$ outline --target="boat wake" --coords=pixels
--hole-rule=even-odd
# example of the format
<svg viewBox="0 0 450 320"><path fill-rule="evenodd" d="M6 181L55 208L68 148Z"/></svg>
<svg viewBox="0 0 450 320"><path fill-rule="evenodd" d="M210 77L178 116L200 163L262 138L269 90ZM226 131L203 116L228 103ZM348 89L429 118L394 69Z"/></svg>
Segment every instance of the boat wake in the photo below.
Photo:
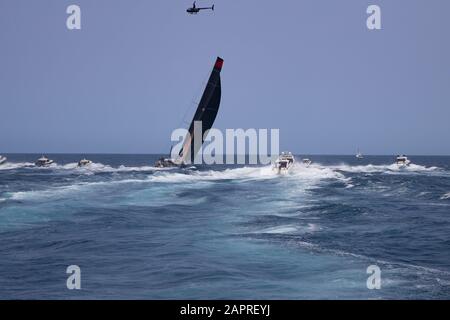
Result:
<svg viewBox="0 0 450 320"><path fill-rule="evenodd" d="M336 170L341 172L356 173L385 173L389 174L402 173L428 173L432 172L441 173L445 173L445 171L440 168L434 166L430 167L415 164L411 164L408 166L401 167L396 164L382 165L371 165L373 164L353 166L345 164L334 166L330 166L331 169Z"/></svg>
<svg viewBox="0 0 450 320"><path fill-rule="evenodd" d="M167 172L162 171L156 173L149 179L154 182L171 183L177 183L201 181L237 180L257 180L272 179L278 176L272 171L270 166L265 167L247 167L219 170L196 171L190 170L184 170L181 172Z"/></svg>
<svg viewBox="0 0 450 320"><path fill-rule="evenodd" d="M43 167L37 167L34 163L28 162L23 162L13 163L9 162L0 166L0 170L30 169L58 171L63 172L87 174L104 173L139 172L164 172L168 173L153 178L153 181L164 182L181 182L193 180L240 180L269 179L284 175L288 177L295 178L315 180L320 179L345 179L343 173L373 173L396 174L425 174L432 173L440 175L450 174L441 168L433 166L429 167L414 164L404 167L400 167L396 164L380 165L358 165L354 166L346 164L334 165L329 166L316 163L306 166L300 163L295 163L291 170L283 174L278 174L270 168L272 166L256 167L245 167L220 170L209 170L197 171L195 167L186 168L182 170L175 167L161 168L153 166L129 166L121 165L117 167L100 163L92 163L85 166L79 167L77 162L70 163L61 165L56 163Z"/></svg>
<svg viewBox="0 0 450 320"><path fill-rule="evenodd" d="M2 165L0 165L0 171L3 170L12 170L24 168L29 167L33 167L34 165L34 164L29 162L25 162L15 163L7 162Z"/></svg>
<svg viewBox="0 0 450 320"><path fill-rule="evenodd" d="M71 163L62 166L56 165L50 168L57 170L61 170L86 174L92 174L101 172L108 173L115 173L138 172L149 173L138 178L119 175L110 180L80 182L76 182L72 184L60 186L55 186L41 190L37 190L19 191L5 194L7 200L14 200L18 201L31 200L38 200L52 198L63 198L72 193L76 193L91 192L92 188L99 187L104 188L109 186L113 187L120 184L151 184L155 183L172 184L177 184L211 182L225 181L236 182L247 182L271 180L278 181L283 181L283 179L289 179L291 183L296 183L297 192L308 187L313 187L318 183L322 181L331 180L340 181L348 184L351 179L346 177L341 173L334 171L329 168L317 166L311 166L307 168L299 164L294 166L287 175L280 175L273 171L271 166L257 167L245 167L221 170L210 170L202 171L185 169L169 168L157 168L148 166L138 167L129 167L121 166L117 168L101 164L96 163L83 167L78 167L76 163Z"/></svg>
<svg viewBox="0 0 450 320"><path fill-rule="evenodd" d="M308 167L303 166L300 164L295 164L287 174L278 174L276 171L272 170L272 166L254 167L245 167L221 170L194 171L172 172L158 172L151 176L150 180L155 182L170 183L179 183L201 181L235 180L244 182L258 180L285 179L296 180L306 182L313 182L330 179L334 179L347 182L351 179L345 177L342 173L338 172L326 167L322 167L313 165Z"/></svg>
<svg viewBox="0 0 450 320"><path fill-rule="evenodd" d="M53 163L49 165L45 166L37 166L31 162L8 162L0 166L0 171L4 171L20 169L37 170L43 170L58 171L62 172L66 171L70 173L74 172L81 173L89 174L94 173L103 173L126 172L142 172L165 171L170 171L178 168L159 168L152 166L129 166L121 165L117 167L105 164L99 163L93 163L80 167L77 162L75 162L64 164ZM195 169L195 167L191 167L187 169Z"/></svg>
<svg viewBox="0 0 450 320"><path fill-rule="evenodd" d="M277 183L285 181L291 185L285 192L289 194L297 194L325 183L342 183L343 188L353 188L352 178L345 175L345 173L394 173L402 171L416 173L438 173L447 172L437 167L426 167L418 165L412 165L408 168L400 169L395 165L378 165L352 166L343 164L336 166L326 166L316 163L307 166L297 163L285 174L279 174L269 166L242 167L219 170L199 170L172 168L158 168L151 166L124 166L114 167L100 163L94 163L79 168L76 162L63 165L54 164L44 168L34 167L33 163L9 163L3 166L1 170L10 170L21 168L51 169L55 172L66 172L90 175L98 173L128 173L136 172L144 174L139 176L121 175L113 175L106 180L96 181L74 181L70 184L37 190L19 191L12 193L6 193L2 195L2 202L9 200L33 200L64 197L71 193L82 192L98 186L105 187L120 184L151 184L155 183L168 184L178 184L228 181L239 183L258 181L273 181ZM446 193L439 199L444 200L450 198L450 193Z"/></svg>
<svg viewBox="0 0 450 320"><path fill-rule="evenodd" d="M312 164L308 166L304 166L303 164L297 163L293 167L290 173L291 177L307 180L317 180L334 179L348 182L350 178L347 178L340 172L331 167L323 166L319 164Z"/></svg>
<svg viewBox="0 0 450 320"><path fill-rule="evenodd" d="M40 190L34 190L11 192L7 192L2 196L6 196L3 201L10 200L22 201L27 200L42 200L50 198L55 199L61 198L65 198L68 194L77 193L86 193L86 196L90 194L93 188L98 187L103 188L106 186L111 186L125 184L129 184L148 183L148 179L124 179L120 180L105 181L91 182L84 182L67 185L63 186L55 187L51 187L46 189Z"/></svg>
<svg viewBox="0 0 450 320"><path fill-rule="evenodd" d="M103 173L126 172L149 172L163 170L168 168L158 168L151 166L132 166L130 167L122 165L118 167L114 167L100 163L92 163L81 167L76 162L63 165L57 165L54 169L67 170L71 170L80 173L90 174L95 173Z"/></svg>

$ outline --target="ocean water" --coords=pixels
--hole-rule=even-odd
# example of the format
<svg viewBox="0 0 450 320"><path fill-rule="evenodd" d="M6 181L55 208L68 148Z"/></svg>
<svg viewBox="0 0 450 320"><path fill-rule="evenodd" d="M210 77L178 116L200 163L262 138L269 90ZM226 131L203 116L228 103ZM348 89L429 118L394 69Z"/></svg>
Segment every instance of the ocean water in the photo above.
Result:
<svg viewBox="0 0 450 320"><path fill-rule="evenodd" d="M310 156L315 163L307 168L298 163L287 175L277 175L267 166L203 166L187 169L157 169L152 166L159 155L89 155L94 164L86 168L77 168L76 163L82 155L48 155L58 163L48 168L35 168L32 163L40 155L8 155L9 162L0 167L0 299L134 299L450 299L450 157L410 157L414 164L404 170L394 166L392 156L368 156L361 161L349 156ZM70 264L81 267L81 290L68 290L66 269ZM369 290L366 284L369 265L377 265L381 271L381 289Z"/></svg>

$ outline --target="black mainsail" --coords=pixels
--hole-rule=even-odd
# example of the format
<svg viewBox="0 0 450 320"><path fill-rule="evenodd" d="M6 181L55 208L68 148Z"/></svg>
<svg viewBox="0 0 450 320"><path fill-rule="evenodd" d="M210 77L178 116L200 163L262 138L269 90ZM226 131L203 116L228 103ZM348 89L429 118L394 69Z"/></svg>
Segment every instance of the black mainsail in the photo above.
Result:
<svg viewBox="0 0 450 320"><path fill-rule="evenodd" d="M221 96L221 83L220 74L224 60L218 56L217 58L207 84L190 125L181 149L176 159L170 159L161 158L156 162L155 166L160 167L166 167L181 166L188 163L193 163L196 156L204 141L205 135L204 137L205 132L211 129L217 115L220 104ZM196 141L196 139L201 139L201 141ZM197 126L201 123L201 127Z"/></svg>
<svg viewBox="0 0 450 320"><path fill-rule="evenodd" d="M221 83L220 74L223 64L223 59L219 57L217 58L207 84L191 123L187 134L183 144L183 148L179 151L179 156L182 163L193 162L195 157L204 141L204 133L211 128L217 115L221 99ZM201 122L201 142L199 141L195 142L196 134L194 134L195 122Z"/></svg>

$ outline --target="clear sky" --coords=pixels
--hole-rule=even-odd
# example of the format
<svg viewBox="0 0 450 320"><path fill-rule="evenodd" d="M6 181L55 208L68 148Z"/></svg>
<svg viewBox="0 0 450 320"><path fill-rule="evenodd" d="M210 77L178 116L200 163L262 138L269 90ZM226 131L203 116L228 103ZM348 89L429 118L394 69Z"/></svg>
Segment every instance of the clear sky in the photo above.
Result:
<svg viewBox="0 0 450 320"><path fill-rule="evenodd" d="M193 112L192 101L198 98L217 55L225 59L222 75L222 104L215 124L216 128L280 128L281 148L304 154L353 154L358 146L365 154L450 154L450 0L370 0L240 0L198 0L197 5L215 4L215 11L189 16L185 11L192 1L140 0L0 0L0 153L17 152L156 153L169 151L171 130L179 127L188 108ZM82 30L70 31L66 28L66 7L76 3L82 8ZM382 30L369 31L366 26L366 9L370 3L381 6Z"/></svg>

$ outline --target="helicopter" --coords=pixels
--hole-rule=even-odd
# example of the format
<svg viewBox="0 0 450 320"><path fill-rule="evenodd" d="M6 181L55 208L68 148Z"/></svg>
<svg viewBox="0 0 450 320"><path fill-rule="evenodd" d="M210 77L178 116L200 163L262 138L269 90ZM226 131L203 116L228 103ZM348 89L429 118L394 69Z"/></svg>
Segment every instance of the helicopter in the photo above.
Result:
<svg viewBox="0 0 450 320"><path fill-rule="evenodd" d="M210 10L214 11L214 5L211 6L213 7L196 7L196 3L195 0L191 8L189 8L185 11L190 14L196 14L201 11L199 10L203 10L212 9Z"/></svg>

